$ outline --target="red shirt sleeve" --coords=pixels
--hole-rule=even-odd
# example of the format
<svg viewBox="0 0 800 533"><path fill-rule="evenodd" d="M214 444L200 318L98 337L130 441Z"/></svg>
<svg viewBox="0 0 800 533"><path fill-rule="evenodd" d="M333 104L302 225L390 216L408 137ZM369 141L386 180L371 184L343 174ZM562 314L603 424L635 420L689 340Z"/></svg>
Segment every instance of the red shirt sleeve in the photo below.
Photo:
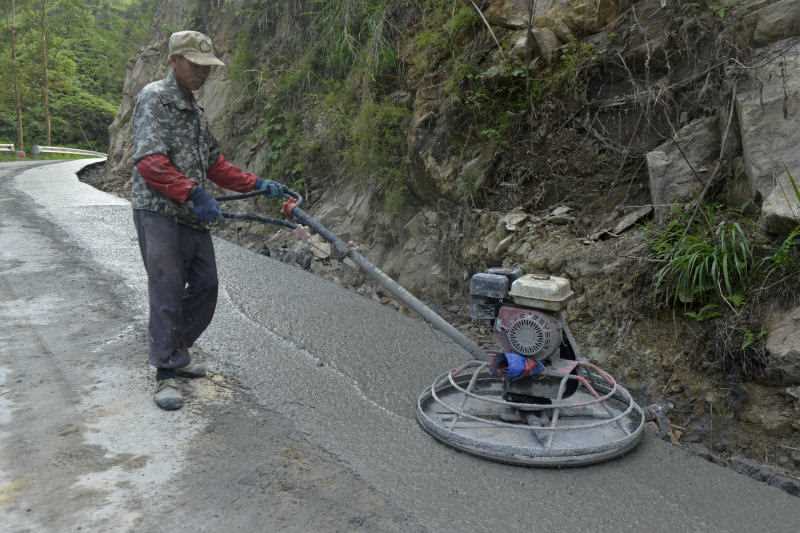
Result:
<svg viewBox="0 0 800 533"><path fill-rule="evenodd" d="M256 175L242 170L236 166L225 160L224 156L220 155L215 163L208 171L208 178L221 187L238 192L249 192L255 189L257 177Z"/></svg>
<svg viewBox="0 0 800 533"><path fill-rule="evenodd" d="M166 155L160 154L153 154L143 158L136 164L136 168L149 186L166 197L180 203L186 202L193 188L198 184L180 172Z"/></svg>

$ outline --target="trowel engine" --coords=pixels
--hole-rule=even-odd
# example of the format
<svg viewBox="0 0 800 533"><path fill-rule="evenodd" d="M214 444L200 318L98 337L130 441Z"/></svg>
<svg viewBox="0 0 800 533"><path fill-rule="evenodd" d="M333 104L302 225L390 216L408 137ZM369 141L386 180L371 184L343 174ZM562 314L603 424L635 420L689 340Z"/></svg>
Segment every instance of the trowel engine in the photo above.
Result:
<svg viewBox="0 0 800 533"><path fill-rule="evenodd" d="M522 273L519 269L496 268L474 275L470 281L470 312L472 320L483 321L492 327L498 349L486 352L484 356L440 375L418 400L417 418L423 428L436 438L453 447L489 459L521 465L558 467L586 465L613 459L633 449L641 439L645 415L629 392L610 375L581 355L565 319L566 304L573 295L569 281L563 277Z"/></svg>
<svg viewBox="0 0 800 533"><path fill-rule="evenodd" d="M473 320L491 323L499 350L489 352L489 368L493 376L504 377L504 399L510 402L535 403L551 403L547 396L534 394L536 379L557 360L575 361L576 357L574 341L564 318L564 308L572 293L568 279L554 276L533 274L523 275L520 269L495 268L483 273L475 274L470 281L470 315ZM577 386L577 382L570 382L562 397L570 396Z"/></svg>

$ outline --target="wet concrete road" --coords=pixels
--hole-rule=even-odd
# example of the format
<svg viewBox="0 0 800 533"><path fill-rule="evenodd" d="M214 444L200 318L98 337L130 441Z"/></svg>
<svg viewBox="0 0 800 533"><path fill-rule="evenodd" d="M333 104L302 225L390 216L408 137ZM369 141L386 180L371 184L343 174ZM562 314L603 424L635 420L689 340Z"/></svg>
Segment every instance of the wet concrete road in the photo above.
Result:
<svg viewBox="0 0 800 533"><path fill-rule="evenodd" d="M218 376L186 385L191 401L181 413L161 413L151 404L151 375L145 364L145 282L127 203L79 183L74 175L78 162L32 168L13 164L0 165L0 501L0 531L222 531L639 532L797 532L800 528L799 500L649 438L628 457L595 467L564 471L527 469L490 463L448 449L421 432L413 418L415 397L438 373L465 360L464 352L426 326L305 273L220 240L216 242L222 288L217 316L199 344Z"/></svg>

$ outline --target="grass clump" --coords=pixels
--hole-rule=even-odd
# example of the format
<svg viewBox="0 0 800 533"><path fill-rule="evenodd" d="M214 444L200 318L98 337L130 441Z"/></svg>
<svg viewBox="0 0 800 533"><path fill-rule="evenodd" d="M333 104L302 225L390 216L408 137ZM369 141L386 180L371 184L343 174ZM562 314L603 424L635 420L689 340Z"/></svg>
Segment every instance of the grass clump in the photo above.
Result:
<svg viewBox="0 0 800 533"><path fill-rule="evenodd" d="M763 281L763 261L757 260L758 253L742 223L729 214L726 220L715 206L703 206L699 220L690 221L688 212L676 212L664 226L647 228L647 240L651 259L658 265L653 276L654 295L659 306L683 310L684 316L692 321L706 323L707 350L701 350L700 358L727 373L735 372L745 377L754 377L763 369L766 358L766 332L760 322L755 295Z"/></svg>
<svg viewBox="0 0 800 533"><path fill-rule="evenodd" d="M703 305L712 303L717 297L736 309L744 303L753 268L753 254L748 237L738 222L722 221L712 230L708 228L698 232L689 231L678 221L672 221L654 240L651 246L656 260L662 263L655 276L655 289L663 298L665 303L672 305L677 303Z"/></svg>

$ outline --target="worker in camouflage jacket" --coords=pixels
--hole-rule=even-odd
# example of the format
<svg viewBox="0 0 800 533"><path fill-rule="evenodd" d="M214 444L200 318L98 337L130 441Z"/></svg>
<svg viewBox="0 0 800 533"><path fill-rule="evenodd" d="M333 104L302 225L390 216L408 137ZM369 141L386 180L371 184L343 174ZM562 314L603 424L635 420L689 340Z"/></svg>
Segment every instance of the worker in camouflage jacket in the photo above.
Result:
<svg viewBox="0 0 800 533"><path fill-rule="evenodd" d="M148 277L149 309L149 362L156 370L155 402L161 409L172 410L182 407L183 399L176 377L205 377L205 367L191 361L189 349L211 322L217 302L218 282L215 258L209 227L221 217L220 206L206 189L208 179L222 187L239 192L261 190L269 197L282 198L286 189L284 185L243 171L225 160L193 94L205 83L212 66L225 66L215 55L210 38L199 32L183 31L172 34L169 40L169 74L165 79L148 84L138 94L133 121L133 214L141 252Z"/></svg>

